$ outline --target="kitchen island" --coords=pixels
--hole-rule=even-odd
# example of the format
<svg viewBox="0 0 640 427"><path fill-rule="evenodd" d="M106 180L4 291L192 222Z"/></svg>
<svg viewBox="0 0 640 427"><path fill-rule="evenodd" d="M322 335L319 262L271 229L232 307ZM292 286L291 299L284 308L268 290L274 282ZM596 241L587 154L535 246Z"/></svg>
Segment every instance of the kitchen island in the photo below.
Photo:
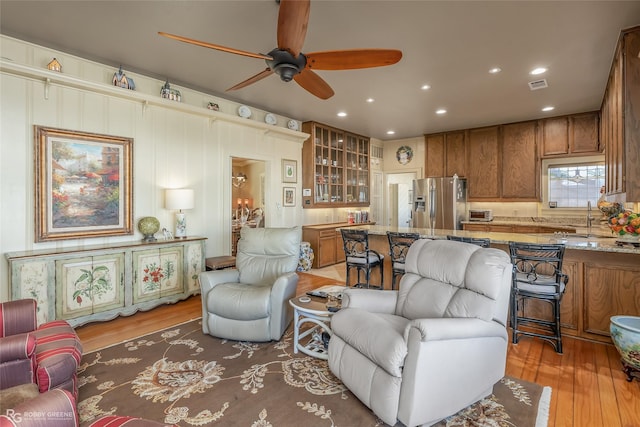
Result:
<svg viewBox="0 0 640 427"><path fill-rule="evenodd" d="M534 233L530 234L453 230L434 230L419 228L393 227L377 226L358 226L369 231L370 248L385 255L384 268L384 289L390 289L392 271L389 256L389 247L386 231L413 232L420 234L421 238L444 239L449 235L484 238L490 238L491 246L508 252L509 241L536 243L562 243L566 246L563 268L563 272L569 276L570 280L561 305L562 334L603 342L611 342L609 335L609 320L612 315L627 315L640 316L640 248L629 245L619 246L614 237L597 230L594 237L585 237L584 230L579 229L577 234L555 235L551 233ZM550 307L545 303L533 304L527 306L527 310L533 310L547 316L551 315ZM372 275L371 284L379 283L380 278L376 270Z"/></svg>

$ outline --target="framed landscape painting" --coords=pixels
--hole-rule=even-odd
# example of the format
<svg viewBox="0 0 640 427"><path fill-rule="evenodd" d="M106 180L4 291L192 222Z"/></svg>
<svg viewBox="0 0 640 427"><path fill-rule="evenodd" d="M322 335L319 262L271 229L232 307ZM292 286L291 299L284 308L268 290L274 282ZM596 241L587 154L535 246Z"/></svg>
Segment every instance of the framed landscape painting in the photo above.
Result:
<svg viewBox="0 0 640 427"><path fill-rule="evenodd" d="M36 242L133 234L132 221L132 138L112 136L38 126L34 126L35 140L35 202Z"/></svg>

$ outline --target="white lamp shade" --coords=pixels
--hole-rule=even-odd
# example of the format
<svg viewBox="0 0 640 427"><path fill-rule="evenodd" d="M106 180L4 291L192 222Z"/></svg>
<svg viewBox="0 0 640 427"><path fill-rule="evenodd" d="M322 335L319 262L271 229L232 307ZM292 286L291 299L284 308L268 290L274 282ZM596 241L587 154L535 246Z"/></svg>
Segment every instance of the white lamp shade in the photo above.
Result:
<svg viewBox="0 0 640 427"><path fill-rule="evenodd" d="M193 189L167 189L165 196L165 208L171 210L179 210L190 209L194 208L194 193Z"/></svg>

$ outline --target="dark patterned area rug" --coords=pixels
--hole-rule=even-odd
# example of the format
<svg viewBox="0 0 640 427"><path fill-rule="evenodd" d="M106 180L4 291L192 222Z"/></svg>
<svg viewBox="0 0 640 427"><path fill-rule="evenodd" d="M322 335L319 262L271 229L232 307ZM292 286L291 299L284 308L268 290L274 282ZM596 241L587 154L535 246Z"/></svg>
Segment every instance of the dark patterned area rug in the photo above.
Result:
<svg viewBox="0 0 640 427"><path fill-rule="evenodd" d="M293 353L293 336L290 328L280 342L262 343L239 342L214 338L202 333L201 322L196 320L84 355L79 372L79 411L82 422L107 414L140 416L181 426L224 426L271 427L290 426L365 427L385 425L332 375L326 361ZM505 376L495 387L493 395L441 422L437 426L501 426L535 427L546 426L551 389Z"/></svg>

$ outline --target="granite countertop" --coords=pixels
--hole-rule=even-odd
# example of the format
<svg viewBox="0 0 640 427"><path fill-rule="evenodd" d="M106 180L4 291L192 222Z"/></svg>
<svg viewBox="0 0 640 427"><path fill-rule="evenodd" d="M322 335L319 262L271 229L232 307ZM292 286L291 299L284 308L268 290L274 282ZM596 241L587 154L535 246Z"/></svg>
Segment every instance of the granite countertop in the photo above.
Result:
<svg viewBox="0 0 640 427"><path fill-rule="evenodd" d="M534 233L528 234L522 233L486 232L474 231L454 230L418 228L398 227L374 225L360 227L368 230L371 235L386 235L387 231L419 233L422 238L445 239L447 235L453 235L470 237L489 238L493 244L507 244L511 241L542 244L549 243L564 243L567 249L621 253L640 254L640 248L629 245L619 246L616 242L616 237L611 234L607 227L593 226L591 237L586 237L586 227L576 229L577 233L573 237L571 233L561 236L550 233Z"/></svg>

